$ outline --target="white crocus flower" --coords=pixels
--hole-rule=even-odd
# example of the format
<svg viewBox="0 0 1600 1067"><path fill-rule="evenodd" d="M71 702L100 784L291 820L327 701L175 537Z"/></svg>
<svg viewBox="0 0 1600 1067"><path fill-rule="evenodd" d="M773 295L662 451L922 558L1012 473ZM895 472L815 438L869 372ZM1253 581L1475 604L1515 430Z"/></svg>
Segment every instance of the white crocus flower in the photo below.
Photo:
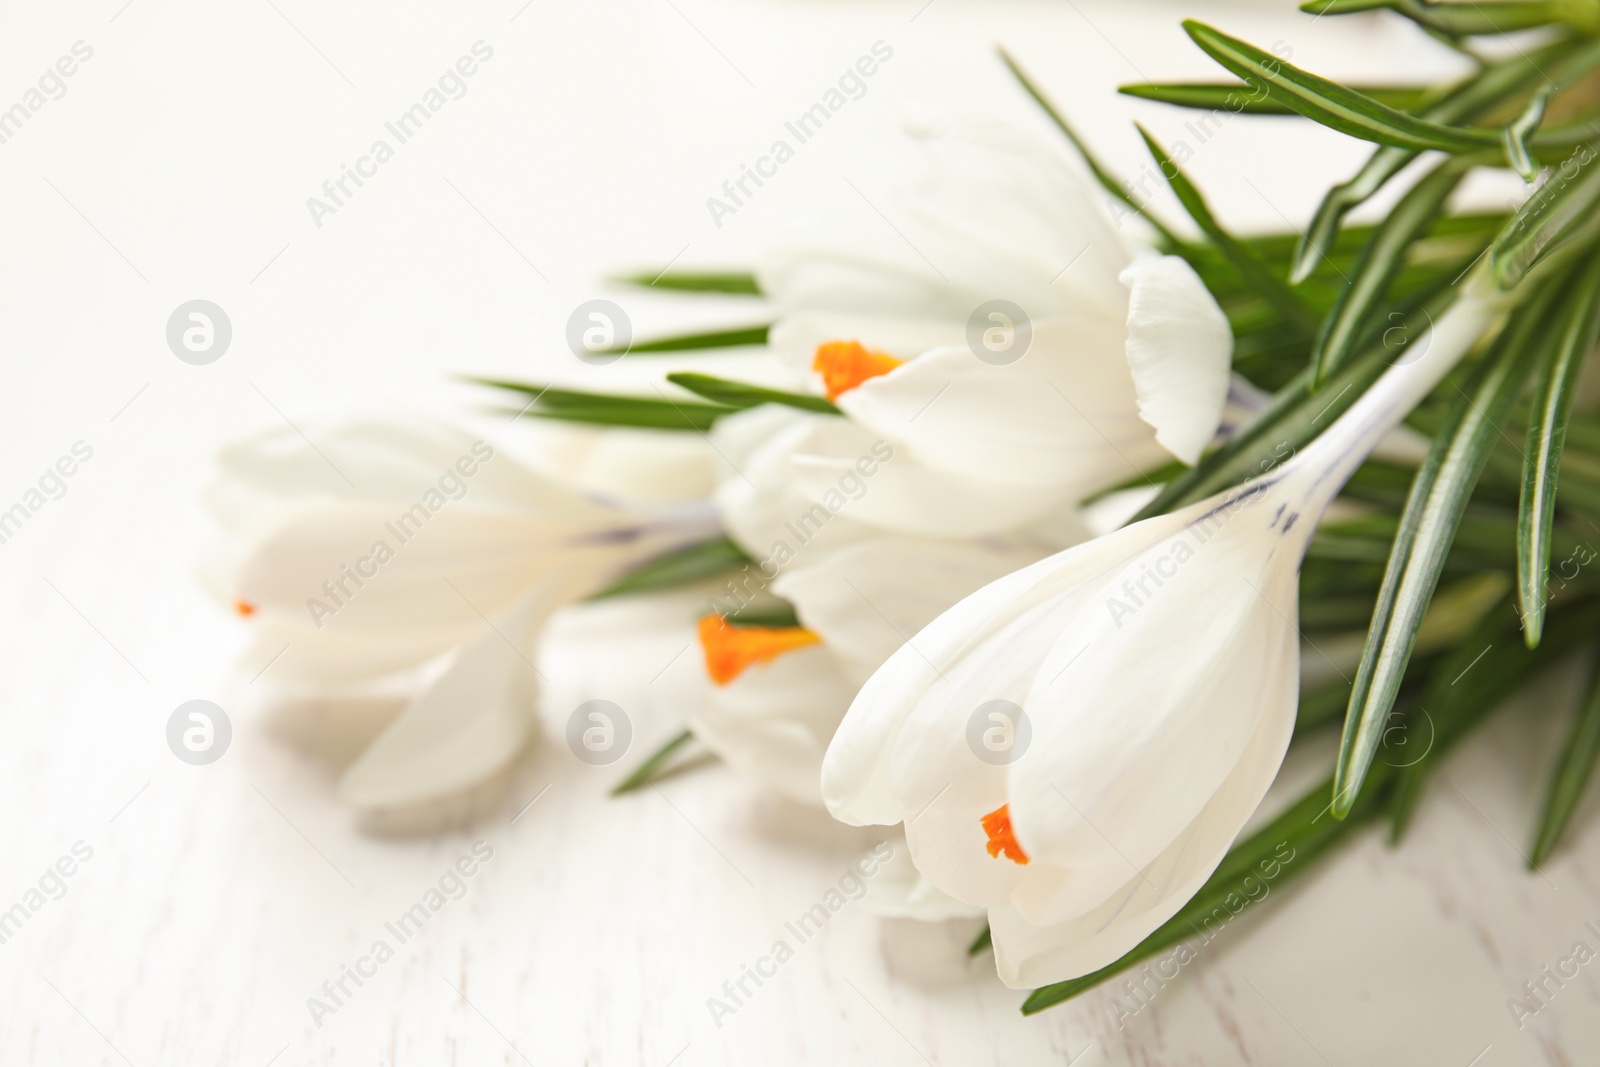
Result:
<svg viewBox="0 0 1600 1067"><path fill-rule="evenodd" d="M1226 319L1192 269L1180 259L1143 250L1120 235L1075 173L1055 153L1014 132L988 125L915 132L932 156L924 179L886 208L893 227L856 223L839 233L818 229L770 254L759 276L780 310L772 345L798 367L816 368L847 420L818 421L793 463L802 489L816 499L834 474L855 460L864 441L887 440L898 457L854 519L883 529L919 536L963 537L1015 529L1173 456L1192 464L1218 428L1228 390L1231 337Z"/></svg>
<svg viewBox="0 0 1600 1067"><path fill-rule="evenodd" d="M706 503L629 507L588 496L458 430L374 421L317 433L317 446L293 431L272 432L227 448L220 454L220 477L208 495L225 535L208 573L210 583L256 631L246 662L279 695L332 700L400 691L409 697L402 710L344 774L340 795L362 809L402 809L451 797L485 781L515 758L532 730L538 678L532 659L539 631L553 611L597 589L633 563L715 533L715 515Z"/></svg>
<svg viewBox="0 0 1600 1067"><path fill-rule="evenodd" d="M824 759L823 792L831 812L849 824L904 824L916 866L941 890L988 910L1000 976L1009 985L1027 987L1084 975L1113 962L1174 914L1214 870L1274 778L1292 732L1298 685L1297 578L1302 556L1324 508L1368 453L1500 315L1504 301L1473 289L1439 320L1414 363L1394 367L1309 448L1239 489L1079 545L990 584L946 612L891 657L858 694Z"/></svg>

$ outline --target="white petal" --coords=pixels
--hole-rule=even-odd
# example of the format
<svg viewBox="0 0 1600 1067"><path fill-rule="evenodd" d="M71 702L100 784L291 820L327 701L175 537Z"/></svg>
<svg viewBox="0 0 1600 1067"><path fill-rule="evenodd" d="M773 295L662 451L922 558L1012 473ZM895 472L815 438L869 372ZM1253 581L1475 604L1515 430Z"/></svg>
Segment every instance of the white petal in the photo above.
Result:
<svg viewBox="0 0 1600 1067"><path fill-rule="evenodd" d="M1228 395L1232 337L1227 318L1190 265L1178 256L1138 257L1119 277L1129 286L1127 358L1138 392L1139 416L1156 430L1156 440L1175 456L1192 466L1216 433Z"/></svg>
<svg viewBox="0 0 1600 1067"><path fill-rule="evenodd" d="M794 604L802 624L820 635L857 685L862 683L907 640L959 600L992 581L1037 561L1046 553L1038 544L999 540L955 543L887 536L859 543L830 553L817 563L788 571L773 583L773 592Z"/></svg>
<svg viewBox="0 0 1600 1067"><path fill-rule="evenodd" d="M726 685L712 687L704 707L690 719L694 735L737 770L801 802L820 806L820 769L824 752L855 691L824 646L811 646L784 653L768 663L755 663Z"/></svg>
<svg viewBox="0 0 1600 1067"><path fill-rule="evenodd" d="M768 343L791 367L811 380L816 350L825 341L855 341L905 361L936 348L964 344L964 324L924 318L860 313L801 312L786 316L772 327Z"/></svg>
<svg viewBox="0 0 1600 1067"><path fill-rule="evenodd" d="M1058 318L1033 321L1030 345L1018 361L997 365L980 359L965 345L933 351L883 376L872 378L840 397L837 404L863 426L903 444L912 455L930 465L989 481L1059 488L1075 497L1126 479L1160 463L1162 455L1149 426L1139 418L1133 379L1124 350L1127 335L1121 322Z"/></svg>
<svg viewBox="0 0 1600 1067"><path fill-rule="evenodd" d="M875 915L891 918L907 918L927 922L933 922L959 918L975 918L984 914L984 909L963 902L942 892L917 870L905 842L902 838L892 843L893 855L886 861L882 862L868 882L868 892L862 900L862 906Z"/></svg>
<svg viewBox="0 0 1600 1067"><path fill-rule="evenodd" d="M1292 705L1286 713L1265 716L1245 755L1224 784L1184 832L1162 854L1089 913L1064 923L1040 925L1030 921L1019 908L1008 906L990 910L999 976L1012 988L1028 988L1090 974L1125 954L1180 910L1212 874L1267 791L1281 762L1294 726ZM1279 860L1292 863L1293 853ZM1251 887L1241 884L1241 895Z"/></svg>
<svg viewBox="0 0 1600 1067"><path fill-rule="evenodd" d="M479 784L506 766L520 752L532 729L538 678L531 662L538 631L564 598L537 590L461 650L449 668L401 712L347 770L340 783L340 794L347 802L367 810L403 808L447 798Z"/></svg>

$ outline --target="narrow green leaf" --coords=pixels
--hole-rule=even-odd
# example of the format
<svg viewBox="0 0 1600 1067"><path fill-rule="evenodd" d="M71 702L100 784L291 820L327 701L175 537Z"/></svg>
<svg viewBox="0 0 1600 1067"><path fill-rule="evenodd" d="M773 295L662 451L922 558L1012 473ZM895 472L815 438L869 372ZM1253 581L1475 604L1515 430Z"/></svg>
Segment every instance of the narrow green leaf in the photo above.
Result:
<svg viewBox="0 0 1600 1067"><path fill-rule="evenodd" d="M722 537L694 544L648 561L633 569L590 597L591 600L665 590L689 584L739 568L752 561L730 538Z"/></svg>
<svg viewBox="0 0 1600 1067"><path fill-rule="evenodd" d="M1554 769L1532 845L1529 866L1537 869L1548 857L1577 809L1600 756L1600 672L1596 672L1590 683L1588 696L1578 711L1571 731L1562 748L1560 759Z"/></svg>
<svg viewBox="0 0 1600 1067"><path fill-rule="evenodd" d="M1126 95L1182 107L1256 115L1292 115L1297 113L1243 82L1228 83L1137 83L1120 86L1118 91ZM1429 86L1351 86L1355 90L1398 110L1413 111L1422 105L1434 91Z"/></svg>
<svg viewBox="0 0 1600 1067"><path fill-rule="evenodd" d="M999 48L998 52L1002 60L1021 86L1071 143L1097 182L1114 198L1142 217L1173 247L1184 243L1163 223L1143 206L1134 200L1124 186L1107 170L1101 165L1086 144L1004 48Z"/></svg>
<svg viewBox="0 0 1600 1067"><path fill-rule="evenodd" d="M1334 814L1341 818L1352 809L1378 748L1420 626L1470 496L1498 433L1531 368L1529 337L1541 326L1542 300L1519 310L1488 356L1474 370L1466 390L1461 390L1416 479L1402 516L1351 695L1335 776Z"/></svg>
<svg viewBox="0 0 1600 1067"><path fill-rule="evenodd" d="M793 627L801 624L793 604L780 602L772 605L757 607L747 607L722 617L731 627Z"/></svg>
<svg viewBox="0 0 1600 1067"><path fill-rule="evenodd" d="M563 389L532 383L524 383L485 379L469 379L484 385L526 395L532 398L520 412L543 418L591 424L639 428L702 432L710 428L718 418L739 410L731 407L694 401L606 394Z"/></svg>
<svg viewBox="0 0 1600 1067"><path fill-rule="evenodd" d="M626 354L631 355L667 353L732 347L765 345L768 339L770 323L752 326L671 336L633 343L627 347L596 351L591 357Z"/></svg>
<svg viewBox="0 0 1600 1067"><path fill-rule="evenodd" d="M692 730L685 729L669 740L623 780L611 790L611 796L620 796L657 780L662 769L678 750L693 740Z"/></svg>
<svg viewBox="0 0 1600 1067"><path fill-rule="evenodd" d="M1251 250L1225 230L1213 215L1200 192L1143 126L1136 124L1146 146L1184 208L1208 239L1230 262L1253 289L1276 306L1286 318L1310 330L1315 330L1318 320L1316 312Z"/></svg>
<svg viewBox="0 0 1600 1067"><path fill-rule="evenodd" d="M1408 247L1428 229L1468 169L1454 159L1446 159L1414 186L1376 228L1356 264L1351 279L1322 325L1312 353L1313 382L1320 387L1329 372L1343 363L1359 342L1363 325L1399 271Z"/></svg>
<svg viewBox="0 0 1600 1067"><path fill-rule="evenodd" d="M1388 8L1412 20L1427 29L1451 38L1504 34L1564 21L1574 9L1573 5L1532 0L1494 0L1442 3L1413 0L1310 0L1300 5L1300 10L1317 15L1354 13Z"/></svg>
<svg viewBox="0 0 1600 1067"><path fill-rule="evenodd" d="M1522 113L1512 122L1506 126L1502 133L1502 146L1504 153L1512 168L1530 184L1537 175L1539 167L1528 146L1529 138L1540 128L1553 87L1547 87L1532 97Z"/></svg>
<svg viewBox="0 0 1600 1067"><path fill-rule="evenodd" d="M1280 58L1195 20L1184 20L1183 27L1199 47L1229 71L1297 113L1350 136L1399 148L1464 153L1499 146L1499 135L1494 131L1450 126L1406 114L1369 97L1289 64Z"/></svg>
<svg viewBox="0 0 1600 1067"><path fill-rule="evenodd" d="M986 923L985 926L970 944L966 952L969 957L978 955L992 946L992 930Z"/></svg>
<svg viewBox="0 0 1600 1067"><path fill-rule="evenodd" d="M1600 215L1600 166L1596 166L1596 147L1585 144L1578 147L1520 207L1492 244L1489 254L1490 269L1501 288L1511 288L1552 252L1574 238L1591 236Z"/></svg>
<svg viewBox="0 0 1600 1067"><path fill-rule="evenodd" d="M1339 368L1319 392L1311 390L1311 368L1306 367L1288 384L1278 391L1255 419L1180 478L1175 478L1129 522L1165 513L1234 486L1273 468L1324 430L1363 394L1396 357L1395 350L1381 340ZM1449 288L1424 304L1422 317L1430 320L1441 314L1457 293Z"/></svg>
<svg viewBox="0 0 1600 1067"><path fill-rule="evenodd" d="M1528 50L1489 65L1421 111L1419 117L1438 123L1459 123L1477 119L1536 81L1543 83L1545 69L1575 52L1571 42L1560 41L1539 49ZM1299 245L1290 277L1297 284L1308 276L1335 245L1344 215L1370 198L1417 156L1417 151L1382 145L1352 178L1332 188L1319 206Z"/></svg>
<svg viewBox="0 0 1600 1067"><path fill-rule="evenodd" d="M1432 768L1468 733L1494 711L1504 706L1508 699L1590 640L1600 622L1600 602L1579 600L1552 610L1552 632L1538 649L1530 649L1517 637L1518 621L1513 612L1491 612L1480 621L1478 629L1436 667L1418 706L1426 710L1433 740L1422 756L1397 767L1399 775L1390 809L1390 842L1397 843L1407 828Z"/></svg>
<svg viewBox="0 0 1600 1067"><path fill-rule="evenodd" d="M646 287L678 291L718 293L740 295L762 295L755 275L747 272L716 272L668 271L664 270L657 272L646 271L635 274L619 276L613 280L620 283Z"/></svg>
<svg viewBox="0 0 1600 1067"><path fill-rule="evenodd" d="M841 410L823 396L782 391L703 374L683 372L667 374L667 380L708 400L731 407L743 409L767 403L773 403L819 413L839 414Z"/></svg>
<svg viewBox="0 0 1600 1067"><path fill-rule="evenodd" d="M1528 423L1518 524L1518 589L1526 642L1530 648L1539 645L1548 598L1549 564L1560 466L1578 374L1600 335L1600 258L1595 261L1568 285L1547 352L1542 354L1531 417Z"/></svg>

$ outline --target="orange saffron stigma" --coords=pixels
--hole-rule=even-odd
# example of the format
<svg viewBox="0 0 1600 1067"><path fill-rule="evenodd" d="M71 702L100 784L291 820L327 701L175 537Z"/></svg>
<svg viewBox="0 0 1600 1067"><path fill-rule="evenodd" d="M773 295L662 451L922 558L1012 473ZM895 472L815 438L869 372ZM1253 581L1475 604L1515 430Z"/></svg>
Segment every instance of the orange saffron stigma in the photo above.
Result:
<svg viewBox="0 0 1600 1067"><path fill-rule="evenodd" d="M856 341L827 341L817 347L812 367L822 375L828 400L832 401L869 379L886 374L905 362L884 352L869 348Z"/></svg>
<svg viewBox="0 0 1600 1067"><path fill-rule="evenodd" d="M255 605L243 599L236 599L233 606L238 615L242 617L249 617L256 613L257 609Z"/></svg>
<svg viewBox="0 0 1600 1067"><path fill-rule="evenodd" d="M981 818L982 827L988 839L987 850L990 857L997 858L1003 853L1005 857L1020 865L1029 864L1029 858L1015 838L1009 814L1009 805L1002 806Z"/></svg>
<svg viewBox="0 0 1600 1067"><path fill-rule="evenodd" d="M701 618L698 625L698 637L703 650L708 673L714 683L720 686L728 684L754 663L766 663L789 651L820 643L820 637L811 631L799 626L730 626L721 615L711 614Z"/></svg>

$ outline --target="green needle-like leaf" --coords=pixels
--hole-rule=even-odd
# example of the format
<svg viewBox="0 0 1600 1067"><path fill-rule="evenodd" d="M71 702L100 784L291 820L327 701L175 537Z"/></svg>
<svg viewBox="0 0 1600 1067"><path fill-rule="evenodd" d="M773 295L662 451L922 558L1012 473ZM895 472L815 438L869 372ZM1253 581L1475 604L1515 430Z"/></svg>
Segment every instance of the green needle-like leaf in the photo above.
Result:
<svg viewBox="0 0 1600 1067"><path fill-rule="evenodd" d="M1355 266L1352 279L1323 323L1314 347L1312 361L1314 383L1319 387L1330 371L1340 366L1356 347L1369 316L1394 279L1411 244L1428 229L1468 169L1455 160L1447 159L1421 180L1400 201L1385 220L1377 226Z"/></svg>
<svg viewBox="0 0 1600 1067"><path fill-rule="evenodd" d="M1153 158L1186 211L1212 244L1222 253L1255 291L1268 300L1289 320L1311 330L1316 328L1318 316L1314 309L1263 262L1258 255L1226 231L1215 218L1199 191L1143 126L1136 126Z"/></svg>
<svg viewBox="0 0 1600 1067"><path fill-rule="evenodd" d="M1526 642L1531 649L1540 643L1548 596L1548 576L1559 472L1578 375L1587 356L1594 350L1600 331L1600 258L1596 260L1567 287L1548 351L1543 354L1526 440L1518 530L1518 589Z"/></svg>
<svg viewBox="0 0 1600 1067"><path fill-rule="evenodd" d="M1333 812L1341 818L1351 811L1377 751L1420 626L1470 496L1506 416L1526 380L1534 347L1528 342L1541 325L1542 300L1519 311L1490 354L1475 370L1467 390L1461 391L1417 476L1402 516L1353 688L1336 768Z"/></svg>
<svg viewBox="0 0 1600 1067"><path fill-rule="evenodd" d="M752 326L671 336L633 343L625 348L603 350L592 353L592 357L623 354L632 355L670 353L698 350L707 350L731 347L765 345L768 339L770 323Z"/></svg>
<svg viewBox="0 0 1600 1067"><path fill-rule="evenodd" d="M1528 182L1532 182L1537 175L1539 167L1530 150L1528 142L1542 122L1552 89L1548 87L1533 96L1521 114L1502 131L1502 145L1504 153L1512 168Z"/></svg>
<svg viewBox="0 0 1600 1067"><path fill-rule="evenodd" d="M1419 0L1310 0L1300 6L1300 10L1317 15L1354 13L1387 8L1411 19L1425 28L1450 38L1505 34L1566 20L1578 11L1574 5L1533 0L1464 0L1460 2L1438 3Z"/></svg>
<svg viewBox="0 0 1600 1067"><path fill-rule="evenodd" d="M689 584L739 568L752 561L731 539L723 537L694 544L645 562L591 596L592 600L666 590Z"/></svg>
<svg viewBox="0 0 1600 1067"><path fill-rule="evenodd" d="M1586 144L1578 147L1520 207L1495 240L1489 251L1490 269L1501 288L1510 288L1553 251L1573 239L1593 236L1600 213L1600 166L1596 166L1597 156L1596 146Z"/></svg>
<svg viewBox="0 0 1600 1067"><path fill-rule="evenodd" d="M678 750L693 740L693 732L689 729L685 729L670 739L622 781L611 790L611 796L621 796L656 780L661 770Z"/></svg>
<svg viewBox="0 0 1600 1067"><path fill-rule="evenodd" d="M469 379L481 384L532 397L517 414L527 413L543 418L592 424L640 428L702 432L710 428L718 418L740 409L694 401L594 393L558 388L537 384L484 379Z"/></svg>
<svg viewBox="0 0 1600 1067"><path fill-rule="evenodd" d="M997 50L1002 60L1021 86L1071 143L1097 182L1117 200L1141 216L1172 246L1179 246L1184 243L1165 225L1142 205L1135 201L1121 183L1101 165L1085 143L1054 106L1041 92L1004 48Z"/></svg>
<svg viewBox="0 0 1600 1067"><path fill-rule="evenodd" d="M699 292L741 295L761 295L757 278L749 272L714 272L668 271L664 270L656 272L646 271L635 274L619 276L614 280L620 283L652 288L690 292Z"/></svg>
<svg viewBox="0 0 1600 1067"><path fill-rule="evenodd" d="M1118 90L1122 94L1183 107L1240 114L1269 115L1292 115L1296 112L1244 82L1229 83L1137 83L1120 86ZM1435 91L1429 86L1351 86L1355 90L1398 110L1411 112L1420 107Z"/></svg>
<svg viewBox="0 0 1600 1067"><path fill-rule="evenodd" d="M1579 710L1551 780L1531 849L1529 866L1536 868L1548 857L1576 810L1600 756L1600 671L1591 681L1588 696Z"/></svg>
<svg viewBox="0 0 1600 1067"><path fill-rule="evenodd" d="M986 924L969 946L967 952L967 956L975 956L990 948L992 944L992 929Z"/></svg>
<svg viewBox="0 0 1600 1067"><path fill-rule="evenodd" d="M731 407L744 409L766 403L773 403L819 413L839 414L841 410L824 397L778 390L703 374L683 372L667 375L667 380L708 400Z"/></svg>
<svg viewBox="0 0 1600 1067"><path fill-rule="evenodd" d="M1297 113L1350 136L1399 148L1465 153L1499 146L1498 132L1449 126L1406 114L1358 92L1291 65L1280 58L1192 19L1183 21L1184 28L1199 47L1229 71Z"/></svg>
<svg viewBox="0 0 1600 1067"><path fill-rule="evenodd" d="M1574 48L1571 42L1561 41L1493 63L1419 112L1419 117L1438 123L1459 123L1475 120L1525 89L1532 82L1544 83L1546 69L1553 69L1559 60L1573 58ZM1353 178L1332 188L1317 209L1302 238L1289 278L1296 284L1308 277L1335 245L1344 215L1374 195L1419 154L1413 150L1380 146ZM1577 53L1583 60L1574 69L1587 69L1588 51Z"/></svg>

